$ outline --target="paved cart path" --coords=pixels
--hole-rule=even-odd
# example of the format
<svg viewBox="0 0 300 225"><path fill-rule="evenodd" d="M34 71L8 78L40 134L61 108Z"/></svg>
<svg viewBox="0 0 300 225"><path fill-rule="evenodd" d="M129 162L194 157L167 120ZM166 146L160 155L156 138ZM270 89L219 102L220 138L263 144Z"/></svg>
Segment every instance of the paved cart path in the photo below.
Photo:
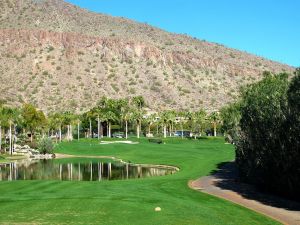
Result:
<svg viewBox="0 0 300 225"><path fill-rule="evenodd" d="M237 172L234 162L222 164L216 172L209 176L202 177L196 180L189 182L189 186L193 189L197 190L222 198L243 206L260 213L272 218L284 224L293 225L300 225L300 203L295 202L280 198L269 194L263 193L259 191L254 187L250 185L238 182L237 181Z"/></svg>

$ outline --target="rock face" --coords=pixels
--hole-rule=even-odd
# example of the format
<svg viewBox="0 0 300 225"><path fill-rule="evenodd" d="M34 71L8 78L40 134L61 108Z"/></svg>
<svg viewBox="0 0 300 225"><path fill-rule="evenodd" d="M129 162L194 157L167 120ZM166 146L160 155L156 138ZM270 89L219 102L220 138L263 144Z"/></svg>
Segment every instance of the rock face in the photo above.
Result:
<svg viewBox="0 0 300 225"><path fill-rule="evenodd" d="M40 152L38 150L32 149L27 145L22 146L15 144L14 146L14 150L13 154L18 155L23 155L27 157L27 158L34 159L50 159L55 158L55 155L53 154L40 154Z"/></svg>
<svg viewBox="0 0 300 225"><path fill-rule="evenodd" d="M200 108L212 109L219 108L237 97L239 87L256 81L262 78L263 71L280 72L292 72L294 68L216 44L195 39L184 35L172 34L150 26L122 18L118 18L90 12L60 0L39 1L23 0L6 0L0 2L0 99L7 99L11 104L19 105L25 102L31 102L47 112L58 110L84 111L95 105L98 99L105 95L113 98L143 95L152 109L182 109L187 108L196 110Z"/></svg>

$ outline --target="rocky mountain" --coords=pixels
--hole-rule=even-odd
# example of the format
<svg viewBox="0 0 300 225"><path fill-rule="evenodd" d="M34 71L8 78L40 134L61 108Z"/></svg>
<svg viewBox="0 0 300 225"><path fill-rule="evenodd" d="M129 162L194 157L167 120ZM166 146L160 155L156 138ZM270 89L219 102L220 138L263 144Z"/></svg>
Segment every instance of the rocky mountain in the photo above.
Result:
<svg viewBox="0 0 300 225"><path fill-rule="evenodd" d="M115 98L140 95L144 96L150 108L155 109L181 109L188 108L192 110L203 108L210 110L219 108L236 98L240 87L244 85L262 79L262 71L281 72L292 72L294 68L253 55L225 47L221 45L197 39L184 35L169 33L151 26L126 19L91 12L60 0L0 0L0 99L6 99L10 104L19 105L25 102L31 102L47 112L58 110L70 110L80 112L84 111L95 105L99 98L106 96Z"/></svg>

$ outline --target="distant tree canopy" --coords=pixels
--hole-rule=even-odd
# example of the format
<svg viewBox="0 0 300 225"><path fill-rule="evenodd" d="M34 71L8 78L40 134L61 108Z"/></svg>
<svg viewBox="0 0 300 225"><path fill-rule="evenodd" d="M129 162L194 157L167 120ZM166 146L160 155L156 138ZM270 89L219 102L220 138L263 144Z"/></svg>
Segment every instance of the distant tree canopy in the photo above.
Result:
<svg viewBox="0 0 300 225"><path fill-rule="evenodd" d="M31 137L33 136L36 129L42 128L46 126L47 124L47 122L46 117L42 111L38 111L33 105L29 104L24 104L21 113L22 119L24 128L31 132Z"/></svg>
<svg viewBox="0 0 300 225"><path fill-rule="evenodd" d="M255 84L251 85L242 92L242 98L239 108L239 113L232 113L239 116L240 112L240 119L238 137L236 149L236 160L241 177L245 180L258 185L266 190L274 192L290 197L300 199L300 101L300 73L298 69L290 82L287 74L281 74L277 75L267 74L263 80ZM235 123L233 118L228 125Z"/></svg>

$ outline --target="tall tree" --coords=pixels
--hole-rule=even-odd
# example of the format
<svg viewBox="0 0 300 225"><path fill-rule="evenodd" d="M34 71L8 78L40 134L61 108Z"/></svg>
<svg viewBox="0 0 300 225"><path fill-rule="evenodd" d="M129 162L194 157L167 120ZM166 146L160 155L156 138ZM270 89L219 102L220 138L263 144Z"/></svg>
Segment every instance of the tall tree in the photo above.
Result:
<svg viewBox="0 0 300 225"><path fill-rule="evenodd" d="M33 141L33 137L35 133L35 131L44 126L45 126L46 121L46 117L43 112L36 109L33 105L27 103L23 105L21 114L23 119L23 124L26 130L27 129L30 133L30 137L31 142Z"/></svg>
<svg viewBox="0 0 300 225"><path fill-rule="evenodd" d="M12 129L12 125L13 125L16 118L16 110L8 107L2 107L1 109L0 120L1 118L1 123L4 128L8 130L9 140L9 153L12 154L13 148Z"/></svg>
<svg viewBox="0 0 300 225"><path fill-rule="evenodd" d="M54 130L56 134L56 140L57 142L57 137L61 143L62 139L62 128L64 121L64 119L63 114L59 113L55 113L50 115L49 116L49 123L50 129Z"/></svg>
<svg viewBox="0 0 300 225"><path fill-rule="evenodd" d="M167 127L169 123L170 119L170 115L171 115L169 111L163 111L162 113L161 111L160 117L160 121L163 126L163 135L165 139L167 136Z"/></svg>
<svg viewBox="0 0 300 225"><path fill-rule="evenodd" d="M137 126L136 124L137 134L137 138L140 138L141 126L142 120L145 113L143 110L143 107L145 107L145 101L143 97L141 96L135 96L137 97L133 97L132 102L133 107L136 107L133 110L132 116L136 122Z"/></svg>
<svg viewBox="0 0 300 225"><path fill-rule="evenodd" d="M240 108L241 104L240 102L236 102L222 108L220 112L220 115L222 119L222 130L227 136L228 141L231 142L236 141L238 137L239 136L237 136L240 129L240 123L241 117Z"/></svg>
<svg viewBox="0 0 300 225"><path fill-rule="evenodd" d="M201 136L203 132L204 127L207 119L207 114L204 110L200 110L196 112L195 111L194 115L196 123L197 123L199 135Z"/></svg>
<svg viewBox="0 0 300 225"><path fill-rule="evenodd" d="M144 112L141 110L137 109L133 109L132 114L131 113L132 121L133 119L136 123L136 130L137 138L140 138L141 127L142 119L143 121Z"/></svg>
<svg viewBox="0 0 300 225"><path fill-rule="evenodd" d="M125 138L128 139L128 123L131 119L132 116L130 115L132 114L128 99L123 99L125 100L121 101L121 119L125 124Z"/></svg>
<svg viewBox="0 0 300 225"><path fill-rule="evenodd" d="M140 110L146 106L145 100L144 100L143 96L136 96L132 98L132 101L133 105L134 105Z"/></svg>
<svg viewBox="0 0 300 225"><path fill-rule="evenodd" d="M276 75L268 73L265 78L257 83L250 85L241 92L241 105L240 109L241 113L239 140L236 146L236 162L239 169L239 173L242 179L260 186L266 190L282 194L299 200L300 196L299 192L300 186L300 153L299 149L300 125L299 120L300 76L296 77L289 81L287 74L278 74Z"/></svg>
<svg viewBox="0 0 300 225"><path fill-rule="evenodd" d="M217 125L220 124L221 120L220 113L218 112L212 112L209 117L211 123L213 127L214 133L215 138L217 135Z"/></svg>
<svg viewBox="0 0 300 225"><path fill-rule="evenodd" d="M63 113L63 123L67 128L67 133L66 138L68 141L72 141L73 139L73 125L76 124L76 115L68 111Z"/></svg>

